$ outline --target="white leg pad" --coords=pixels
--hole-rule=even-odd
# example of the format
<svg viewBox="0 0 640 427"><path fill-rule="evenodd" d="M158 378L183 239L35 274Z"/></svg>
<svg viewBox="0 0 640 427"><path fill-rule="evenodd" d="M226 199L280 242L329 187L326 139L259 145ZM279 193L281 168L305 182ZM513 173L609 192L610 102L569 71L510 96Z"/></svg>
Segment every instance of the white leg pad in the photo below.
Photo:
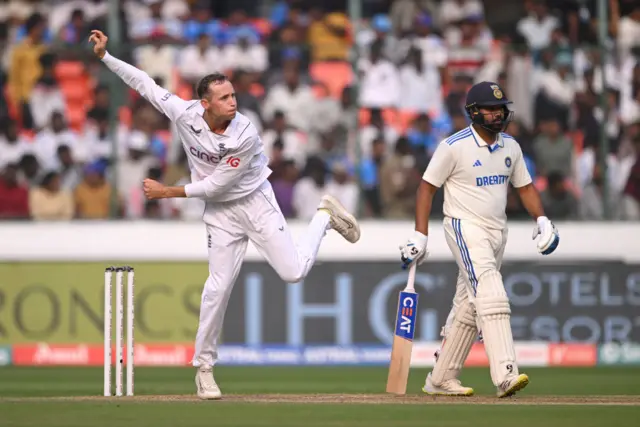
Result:
<svg viewBox="0 0 640 427"><path fill-rule="evenodd" d="M447 332L442 349L438 357L431 375L432 383L437 386L450 379L457 379L466 359L477 336L476 317L476 312L472 304L467 300L456 308L454 319Z"/></svg>
<svg viewBox="0 0 640 427"><path fill-rule="evenodd" d="M512 333L510 325L510 304L499 272L492 270L483 274L479 279L475 303L478 318L481 324L485 348L490 364L491 377L494 385L499 386L508 379L519 374L515 356Z"/></svg>

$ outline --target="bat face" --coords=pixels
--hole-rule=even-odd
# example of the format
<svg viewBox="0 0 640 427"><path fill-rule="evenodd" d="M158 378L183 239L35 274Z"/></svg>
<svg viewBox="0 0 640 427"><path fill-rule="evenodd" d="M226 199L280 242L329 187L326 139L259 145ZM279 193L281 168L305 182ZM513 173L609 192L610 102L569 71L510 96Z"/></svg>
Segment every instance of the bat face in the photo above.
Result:
<svg viewBox="0 0 640 427"><path fill-rule="evenodd" d="M414 337L418 303L418 294L416 293L401 291L399 298L398 309L396 319L395 336L400 337L406 340L413 341Z"/></svg>
<svg viewBox="0 0 640 427"><path fill-rule="evenodd" d="M386 390L389 393L404 395L406 391L410 365L413 340L415 331L418 303L418 294L414 292L409 292L401 291L399 297L394 336Z"/></svg>

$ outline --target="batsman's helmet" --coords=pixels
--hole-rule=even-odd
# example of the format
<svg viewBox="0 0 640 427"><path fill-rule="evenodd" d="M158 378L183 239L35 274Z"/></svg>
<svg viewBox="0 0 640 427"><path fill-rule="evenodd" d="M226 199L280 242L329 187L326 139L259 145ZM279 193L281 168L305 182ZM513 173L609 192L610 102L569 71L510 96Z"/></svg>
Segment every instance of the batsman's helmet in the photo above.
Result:
<svg viewBox="0 0 640 427"><path fill-rule="evenodd" d="M507 107L513 102L508 100L503 91L497 83L484 81L476 84L468 91L466 100L465 109L469 117L473 123L478 125L490 132L495 133L501 132L505 130L508 124L513 118L514 112ZM487 122L484 114L478 110L482 107L494 107L501 106L503 110L503 115L501 119L494 118L492 122Z"/></svg>

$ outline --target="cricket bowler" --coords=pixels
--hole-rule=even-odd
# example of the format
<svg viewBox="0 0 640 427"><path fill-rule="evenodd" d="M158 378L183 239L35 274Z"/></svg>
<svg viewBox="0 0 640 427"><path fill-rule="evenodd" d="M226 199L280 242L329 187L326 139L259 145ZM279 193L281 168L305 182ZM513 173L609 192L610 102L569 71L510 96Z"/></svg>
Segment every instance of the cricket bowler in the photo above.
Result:
<svg viewBox="0 0 640 427"><path fill-rule="evenodd" d="M360 228L355 218L333 197L324 196L301 241L296 245L267 178L271 172L261 139L256 128L245 115L238 113L234 88L224 74L216 73L204 77L197 86L197 100L183 100L157 85L148 74L112 56L106 51L107 37L102 32L93 30L88 40L94 44L94 52L106 66L176 124L178 134L188 157L192 183L182 186L169 187L149 179L144 180L143 188L147 199L184 197L199 198L205 201L203 220L206 226L209 262L209 275L203 288L198 326L192 363L197 370L195 379L198 397L202 399L220 399L222 395L213 375L213 367L218 359L217 346L227 305L250 240L283 280L288 283L297 283L304 279L313 265L322 240L328 229L334 229L352 244L360 239Z"/></svg>
<svg viewBox="0 0 640 427"><path fill-rule="evenodd" d="M500 270L508 234L505 210L509 181L516 188L524 206L537 223L532 237L537 240L537 250L544 255L551 254L559 244L559 234L553 223L546 217L537 191L527 170L519 144L504 132L513 115L508 106L511 102L497 84L492 82L482 82L472 86L467 95L465 108L472 125L440 142L425 172L417 193L415 231L407 243L400 247L403 269L413 262L421 263L427 258L428 222L434 194L439 187L444 186L444 228L446 241L459 267L459 273L452 313L445 327L445 339L433 370L428 374L423 391L433 395L472 395L474 390L464 386L457 379L480 329L489 361L491 378L499 397L511 396L528 385L529 377L518 370L510 324L510 304L504 287Z"/></svg>

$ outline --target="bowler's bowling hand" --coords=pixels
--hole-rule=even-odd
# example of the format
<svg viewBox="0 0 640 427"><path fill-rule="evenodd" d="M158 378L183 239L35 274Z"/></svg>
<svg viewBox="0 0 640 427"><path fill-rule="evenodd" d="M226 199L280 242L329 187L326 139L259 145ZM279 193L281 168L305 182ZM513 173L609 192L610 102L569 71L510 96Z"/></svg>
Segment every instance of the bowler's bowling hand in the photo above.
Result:
<svg viewBox="0 0 640 427"><path fill-rule="evenodd" d="M89 38L89 42L93 42L94 46L93 48L94 52L98 58L102 59L106 52L106 48L108 37L102 32L98 30L92 30Z"/></svg>
<svg viewBox="0 0 640 427"><path fill-rule="evenodd" d="M143 187L144 193L146 198L150 200L165 198L166 196L166 187L162 184L154 180L150 179L145 179L143 182Z"/></svg>

